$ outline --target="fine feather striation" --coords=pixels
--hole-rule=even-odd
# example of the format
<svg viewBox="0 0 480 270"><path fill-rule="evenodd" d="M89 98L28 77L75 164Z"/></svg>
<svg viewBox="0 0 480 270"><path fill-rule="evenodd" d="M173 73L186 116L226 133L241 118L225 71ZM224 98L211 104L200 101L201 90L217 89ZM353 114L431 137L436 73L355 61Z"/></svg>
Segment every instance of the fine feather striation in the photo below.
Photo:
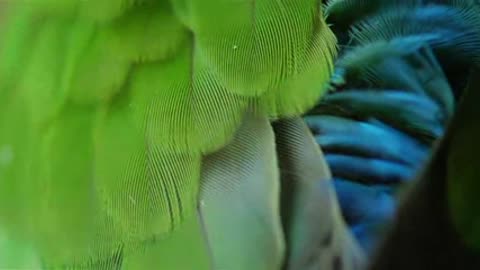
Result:
<svg viewBox="0 0 480 270"><path fill-rule="evenodd" d="M325 6L325 13L328 18L328 22L333 24L338 30L347 30L350 25L367 17L373 14L381 14L383 10L388 10L388 8L396 5L413 6L419 5L423 0L328 0Z"/></svg>
<svg viewBox="0 0 480 270"><path fill-rule="evenodd" d="M231 141L248 108L265 117L277 118L302 114L322 95L322 82L327 81L333 66L336 39L324 23L320 7L313 1L263 1L254 6L253 12L244 5L221 1L215 2L184 1L187 20L178 15L177 1L68 1L36 0L11 4L4 30L5 38L0 46L0 97L3 105L0 109L0 164L0 222L8 234L26 237L48 265L112 267L121 264L118 257L133 258L124 263L135 265L140 262L132 254L141 242L170 235L195 216L203 155L221 149ZM194 221L185 234L199 235L198 225ZM210 15L213 10L221 16L216 19Z"/></svg>
<svg viewBox="0 0 480 270"><path fill-rule="evenodd" d="M387 4L397 2L382 11L373 6L379 1L334 1L328 18L332 23L347 27L360 17L350 34L351 42L344 47L347 51L340 61L335 83L342 88L339 93L333 93L324 99L324 109L331 105L338 111L349 111L359 105L373 117L389 123L393 121L385 116L401 118L410 113L411 122L433 132L430 141L441 136L447 123L453 124L442 141L420 182L415 183L403 206L387 239L378 251L372 269L397 269L452 268L472 269L478 266L478 232L475 228L479 218L474 210L475 186L477 173L473 162L476 152L473 138L477 131L474 124L475 117L465 117L467 110L470 116L476 114L474 93L475 83L464 90L468 76L475 82L476 75L471 68L478 66L479 32L478 1L462 0L431 0L419 1L417 6L409 6L397 1L382 1ZM345 149L362 146L353 140L330 136L328 129L336 119L319 124L319 142L325 150L334 175L357 180L367 173L357 169L368 168L361 162L345 159L350 153ZM352 196L354 191L367 193L356 188L347 188L342 178L338 190L342 197ZM452 120L454 100L451 89L457 94L465 93ZM356 199L346 198L346 208L358 202L363 194ZM351 90L369 88L373 90L361 95ZM362 215L369 211L345 210L351 217L353 212ZM411 106L405 97L414 97L418 104ZM382 165L377 168L369 168L368 172L381 171ZM405 157L418 162L409 151ZM393 125L398 130L405 132L403 125ZM350 112L342 112L342 117L351 117ZM377 111L374 96L382 110ZM393 99L400 104L395 110ZM348 52L350 44L357 47ZM426 120L434 115L438 119ZM357 153L359 149L347 149ZM343 157L336 153L346 153ZM449 77L446 81L443 73ZM365 124L357 122L357 126Z"/></svg>
<svg viewBox="0 0 480 270"><path fill-rule="evenodd" d="M188 26L196 36L196 45L201 56L217 75L220 82L229 90L242 95L257 96L268 91L278 93L286 91L300 91L305 86L312 88L318 88L318 79L328 75L332 67L330 60L332 56L335 39L324 22L321 7L316 0L308 0L296 1L288 0L278 1L274 0L260 1L220 1L214 0L202 1L198 0L182 1L173 0L174 5L181 14L187 14L188 20ZM315 74L317 78L307 77L303 74Z"/></svg>
<svg viewBox="0 0 480 270"><path fill-rule="evenodd" d="M280 269L283 262L285 246L280 216L279 202L280 198L280 186L277 157L273 130L267 118L248 113L232 142L225 147L218 151L206 156L202 165L202 175L199 210L204 226L207 240L210 245L213 259L213 269L241 270L245 269L260 270L275 270Z"/></svg>
<svg viewBox="0 0 480 270"><path fill-rule="evenodd" d="M224 39L228 39L228 35L214 39L215 27L208 33L202 28L186 29L171 13L169 5L165 3L156 4L146 3L136 6L117 19L105 24L98 24L78 16L66 17L39 15L31 11L35 6L24 6L20 4L11 23L12 29L16 29L1 50L6 57L0 65L5 84L4 89L18 87L27 90L22 90L35 108L35 116L42 125L51 120L60 112L67 101L88 105L111 102L123 89L127 89L131 75L154 62L170 61L169 58L191 58L180 65L188 66L189 70L180 71L182 79L171 78L177 85L162 86L161 92L167 92L166 87L174 95L185 93L184 98L179 100L179 106L192 107L192 111L203 111L210 117L217 115L226 115L221 122L227 123L229 131L219 133L226 137L215 143L217 147L224 144L238 125L238 117L229 117L247 100L256 106L256 110L275 118L298 115L313 105L323 91L320 81L327 81L333 66L332 58L335 51L335 38L322 19L321 10L308 1L295 6L297 13L273 19L274 12L265 10L270 6L262 7L263 16L266 24L261 30L251 29L242 23L231 25L231 33L238 27L240 32L255 36L248 51L235 44L233 51L223 51L219 63L211 62L210 53L217 51L213 46ZM179 140L175 143L165 142L168 147L208 152L216 147L190 142L197 136L192 134L191 138ZM230 105L209 105L219 114L196 109L209 103L212 97L223 104L226 99ZM258 92L233 87L228 81L238 81L237 76L244 76L246 85ZM201 132L211 130L209 126L199 120L198 128ZM270 81L268 86L256 83L256 78ZM287 10L288 3L279 3L278 11ZM181 122L182 117L180 112L178 119L171 115L171 122ZM300 11L307 11L312 17L302 18ZM305 25L305 31L297 31L297 24ZM19 86L8 85L10 81L21 81ZM180 134L191 133L185 127ZM28 49L27 44L35 44L33 49ZM227 11L234 7L224 4ZM191 55L185 55L185 46ZM22 79L13 79L21 73ZM192 94L186 93L186 88L190 88ZM234 125L225 119L233 119ZM165 110L176 111L166 106ZM255 71L256 66L264 69ZM264 64L256 64L257 59ZM210 94L220 92L225 94ZM250 37L245 34L242 38Z"/></svg>
<svg viewBox="0 0 480 270"><path fill-rule="evenodd" d="M449 117L453 114L454 106L454 99L449 85L447 81L442 79L445 75L439 63L431 50L422 38L408 36L393 39L388 41L378 41L359 46L345 53L341 59L337 62L337 74L345 80L349 82L350 87L363 88L361 87L379 88L402 89L415 93L426 94L433 99L445 110L444 115L440 117L444 119ZM395 69L395 73L388 72Z"/></svg>
<svg viewBox="0 0 480 270"><path fill-rule="evenodd" d="M331 180L331 173L320 149L315 143L314 139L303 120L297 117L274 122L273 126L276 137L276 147L278 154L281 188L281 200L282 220L287 246L285 260L283 269L289 270L302 269L308 270L319 269L363 269L365 262L364 252L360 249L350 233L347 229L339 209Z"/></svg>
<svg viewBox="0 0 480 270"><path fill-rule="evenodd" d="M401 37L411 37L421 40L430 46L442 65L450 64L456 67L470 63L478 64L480 52L480 34L479 30L480 22L477 15L480 7L476 5L465 5L449 6L445 5L429 4L430 5L420 6L413 8L406 6L400 6L387 10L358 23L353 26L352 37L356 44L367 44L371 42L390 40ZM455 58L451 59L453 54Z"/></svg>

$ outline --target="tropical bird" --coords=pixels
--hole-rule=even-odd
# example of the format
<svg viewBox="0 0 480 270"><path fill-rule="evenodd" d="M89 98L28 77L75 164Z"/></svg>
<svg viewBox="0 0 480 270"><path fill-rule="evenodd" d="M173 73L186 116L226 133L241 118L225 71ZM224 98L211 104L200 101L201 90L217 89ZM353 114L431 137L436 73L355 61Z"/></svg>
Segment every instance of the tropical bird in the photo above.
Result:
<svg viewBox="0 0 480 270"><path fill-rule="evenodd" d="M372 269L477 269L479 264L474 225L477 216L473 197L479 192L472 183L476 170L474 154L475 113L473 102L475 93L480 44L479 5L474 1L392 1L330 1L327 6L328 21L337 32L343 52L337 64L337 75L332 77L333 93L326 96L308 120L325 152L334 176L350 179L337 181L337 189L344 214L364 247L376 246ZM409 182L401 202L400 212L394 215L396 199L388 195L392 185L402 181ZM393 227L386 230L387 238L382 241L377 229L393 219ZM443 131L448 125L448 132L443 139ZM422 173L416 177L419 167ZM432 147L434 155L429 158ZM426 169L423 161L427 157Z"/></svg>
<svg viewBox="0 0 480 270"><path fill-rule="evenodd" d="M325 22L321 5L315 0L226 1L222 0L115 0L95 1L73 0L9 1L1 24L0 65L0 226L3 235L0 267L7 268L130 269L229 269L359 269L363 263L363 255L342 219L323 155L305 124L299 117L321 97L332 71L336 50L336 38Z"/></svg>

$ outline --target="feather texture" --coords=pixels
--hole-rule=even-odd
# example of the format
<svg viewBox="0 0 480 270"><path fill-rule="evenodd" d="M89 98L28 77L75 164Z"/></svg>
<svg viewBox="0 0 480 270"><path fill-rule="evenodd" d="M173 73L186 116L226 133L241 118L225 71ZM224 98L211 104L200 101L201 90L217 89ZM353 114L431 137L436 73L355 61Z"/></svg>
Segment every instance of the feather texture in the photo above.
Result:
<svg viewBox="0 0 480 270"><path fill-rule="evenodd" d="M6 37L0 46L0 95L5 105L0 108L0 127L7 132L0 133L0 149L6 153L4 165L0 167L0 222L10 236L26 235L46 266L95 267L106 269L117 267L151 269L142 261L155 263L154 253L166 249L167 236L178 244L190 237L196 241L199 261L206 262L200 226L195 220L203 165L205 156L222 149L231 142L248 109L263 120L299 115L309 109L321 95L332 70L335 51L335 37L325 23L321 7L316 0L217 1L177 0L168 1L130 0L86 1L70 0L34 0L10 2L7 19L2 30ZM179 255L180 244L176 250L166 254Z"/></svg>
<svg viewBox="0 0 480 270"><path fill-rule="evenodd" d="M248 113L231 143L219 151L206 156L202 165L202 179L199 210L205 228L207 239L211 246L213 261L213 269L241 270L245 269L260 270L280 270L283 262L285 246L280 217L279 199L280 195L280 185L276 151L273 130L266 117L259 118Z"/></svg>

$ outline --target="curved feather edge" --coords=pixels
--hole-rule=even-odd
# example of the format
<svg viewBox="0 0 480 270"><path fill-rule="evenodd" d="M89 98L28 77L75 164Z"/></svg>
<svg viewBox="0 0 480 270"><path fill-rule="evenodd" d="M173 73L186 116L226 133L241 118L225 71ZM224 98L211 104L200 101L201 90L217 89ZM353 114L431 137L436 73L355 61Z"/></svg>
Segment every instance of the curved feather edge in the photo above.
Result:
<svg viewBox="0 0 480 270"><path fill-rule="evenodd" d="M280 269L283 259L285 247L281 225L279 204L280 194L279 177L273 130L266 116L261 117L248 112L232 142L222 149L204 157L202 162L201 189L199 201L199 212L202 218L213 261L213 269L242 270L246 269L259 270L275 270Z"/></svg>
<svg viewBox="0 0 480 270"><path fill-rule="evenodd" d="M281 201L282 205L282 219L286 236L287 252L284 268L293 270L300 269L363 269L366 263L365 256L348 229L341 215L336 195L333 187L331 174L321 151L304 121L300 118L291 118L274 123L276 142L276 147L278 155L282 189Z"/></svg>

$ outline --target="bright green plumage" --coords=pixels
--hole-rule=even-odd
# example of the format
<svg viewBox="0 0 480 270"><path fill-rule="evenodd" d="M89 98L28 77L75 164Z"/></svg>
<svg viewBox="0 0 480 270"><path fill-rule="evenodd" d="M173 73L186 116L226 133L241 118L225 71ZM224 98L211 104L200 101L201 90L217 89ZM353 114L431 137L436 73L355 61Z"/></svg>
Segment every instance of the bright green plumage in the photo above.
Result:
<svg viewBox="0 0 480 270"><path fill-rule="evenodd" d="M335 38L324 22L320 5L317 0L270 0L260 1L192 0L148 0L70 1L35 0L10 3L0 48L0 203L0 224L8 234L29 240L47 266L97 265L107 269L116 265L116 257L122 254L124 269L155 269L159 254L150 250L168 250L173 254L182 253L180 243L188 242L189 249L198 257L197 269L203 269L209 264L196 213L203 160L205 155L224 148L232 139L248 111L259 117L275 118L299 115L312 106L323 92L323 84L330 76L335 48ZM180 262L167 259L162 269L178 269Z"/></svg>

